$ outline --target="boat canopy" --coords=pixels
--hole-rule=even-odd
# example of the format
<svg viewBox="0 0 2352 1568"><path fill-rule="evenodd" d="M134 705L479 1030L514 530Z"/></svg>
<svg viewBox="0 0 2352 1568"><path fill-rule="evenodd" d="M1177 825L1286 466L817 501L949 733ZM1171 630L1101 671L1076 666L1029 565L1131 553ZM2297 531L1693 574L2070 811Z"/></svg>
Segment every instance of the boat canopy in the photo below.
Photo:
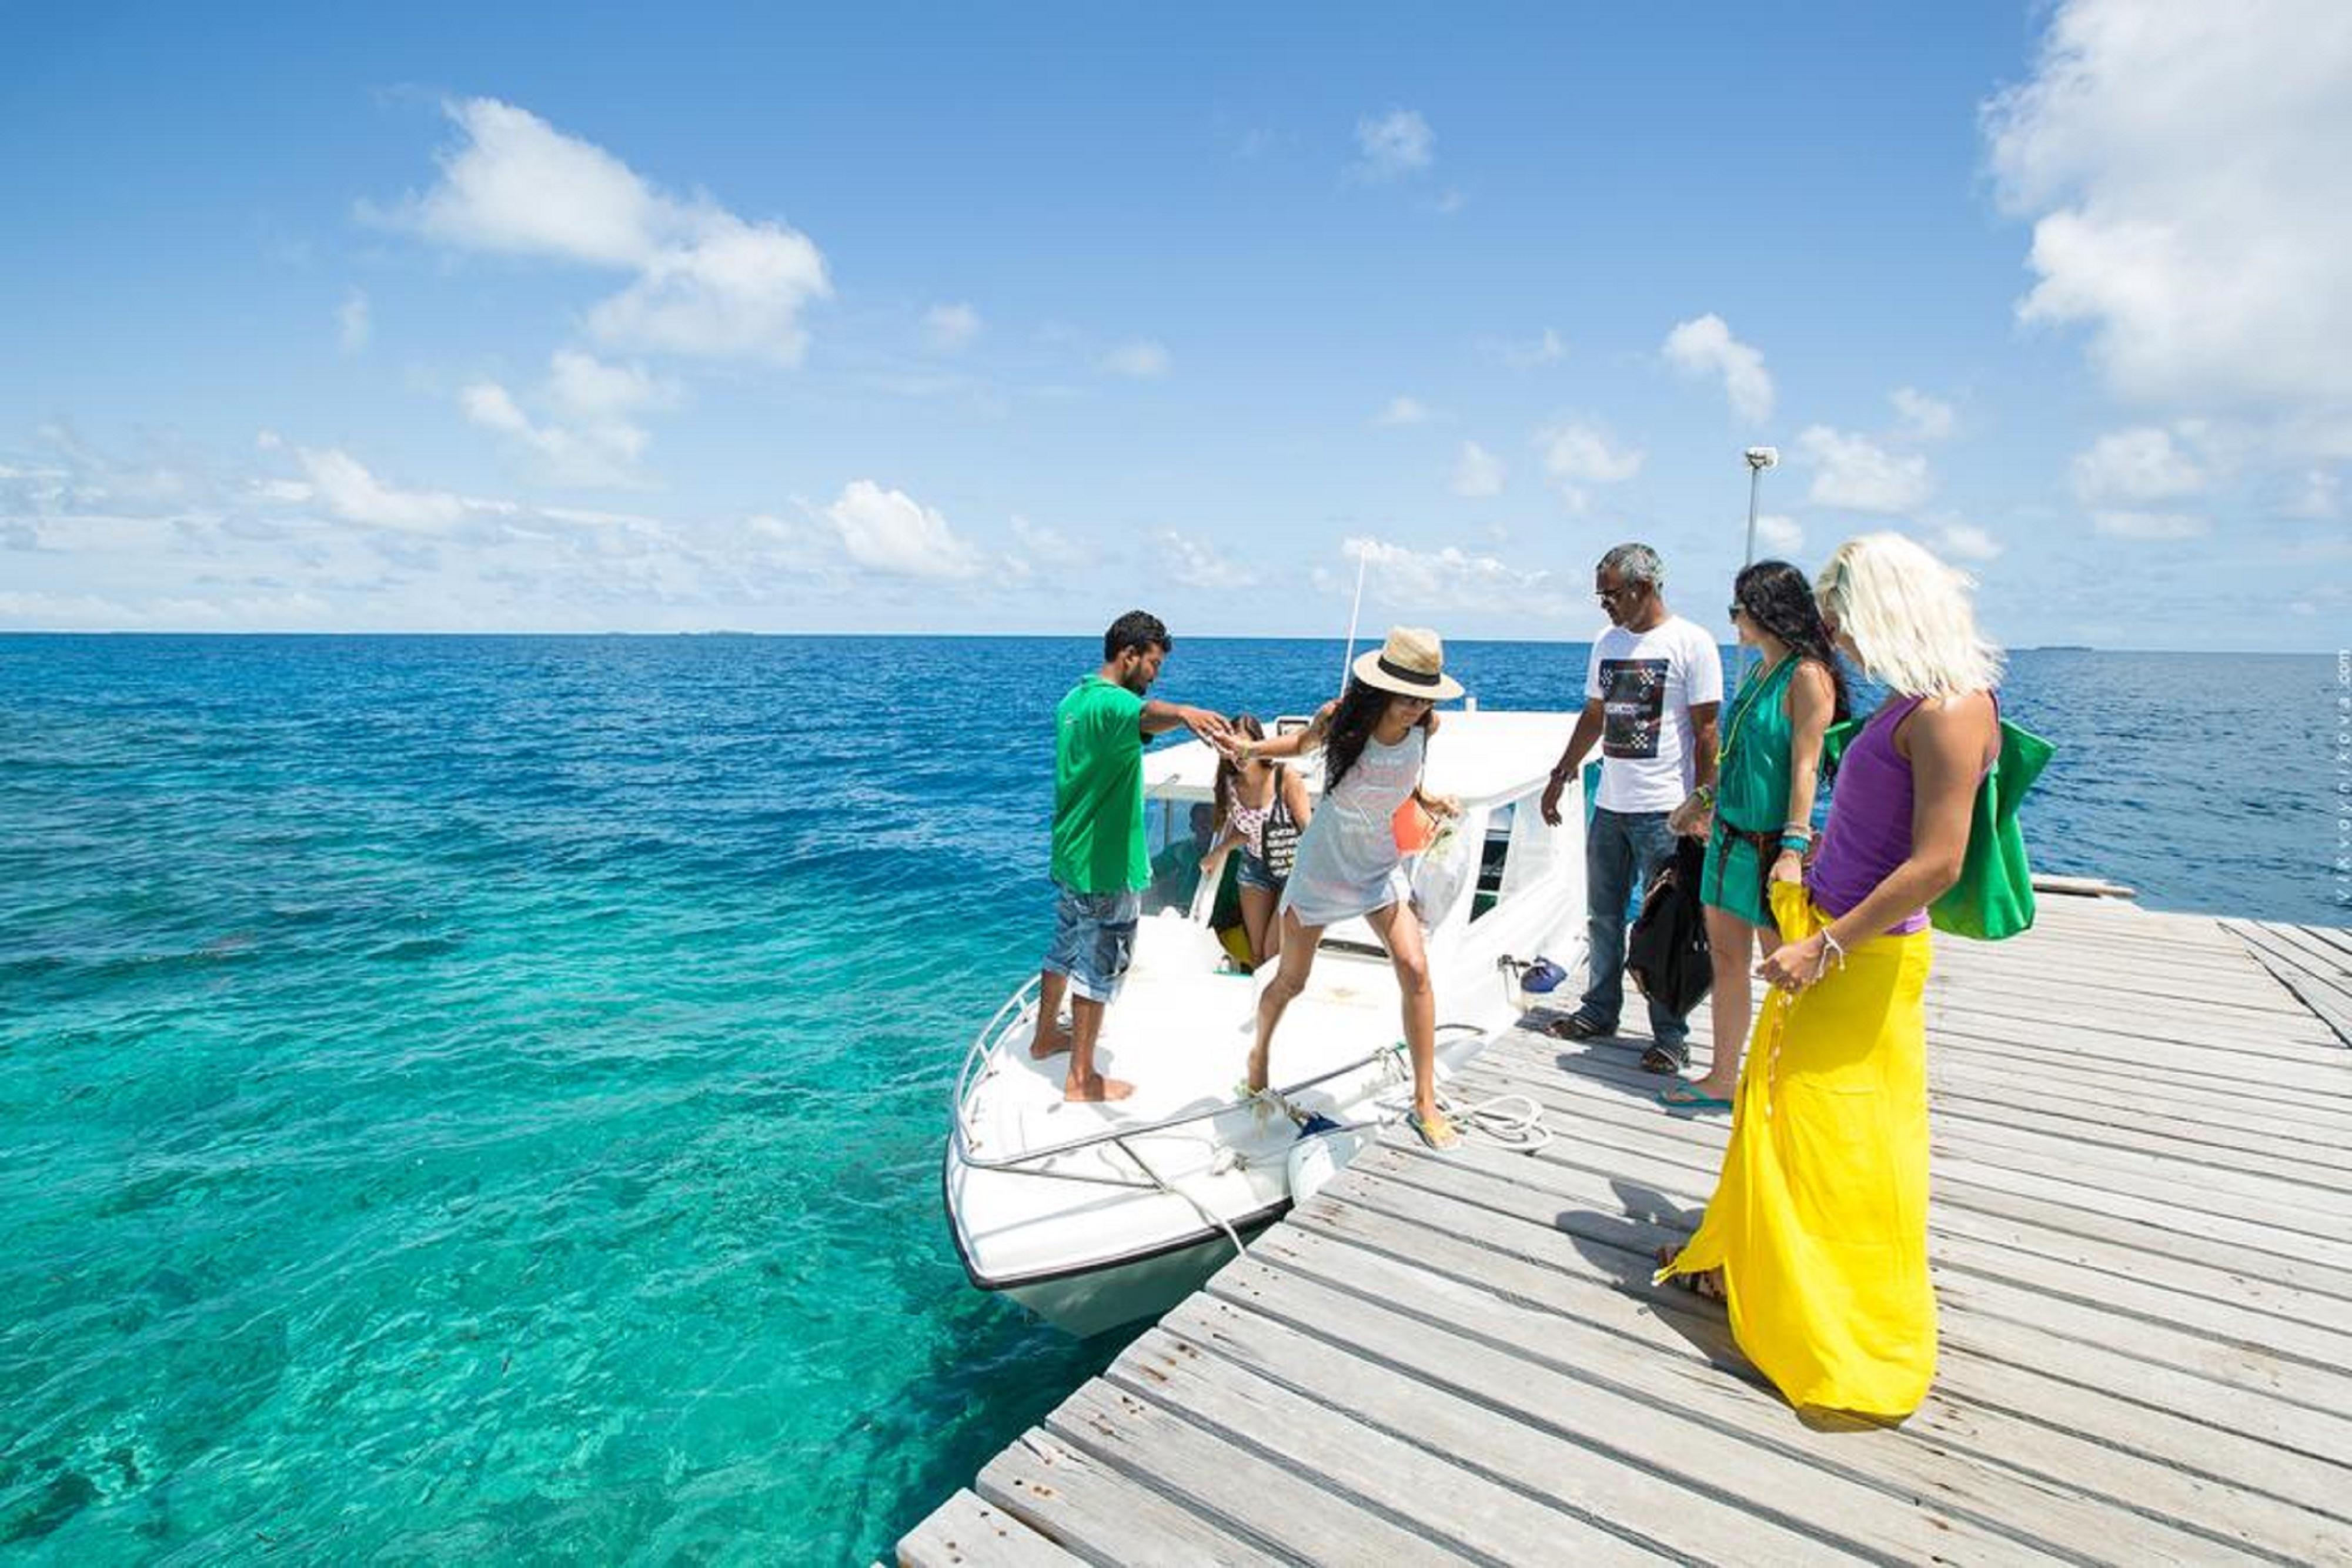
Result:
<svg viewBox="0 0 2352 1568"><path fill-rule="evenodd" d="M1466 807L1504 803L1542 788L1566 744L1573 720L1557 712L1449 711L1442 713L1440 734L1430 750L1425 783L1431 793L1456 795ZM1146 795L1158 800L1210 801L1218 757L1207 744L1196 739L1148 751L1143 761ZM1319 788L1320 768L1310 753L1305 770L1310 788Z"/></svg>

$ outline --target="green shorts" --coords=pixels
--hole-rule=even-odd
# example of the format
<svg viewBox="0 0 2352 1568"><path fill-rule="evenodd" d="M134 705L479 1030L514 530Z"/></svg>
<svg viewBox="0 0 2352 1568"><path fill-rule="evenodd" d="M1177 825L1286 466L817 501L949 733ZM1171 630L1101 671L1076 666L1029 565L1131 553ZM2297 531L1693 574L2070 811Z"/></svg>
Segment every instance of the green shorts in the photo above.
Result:
<svg viewBox="0 0 2352 1568"><path fill-rule="evenodd" d="M1769 866L1756 841L1739 832L1728 831L1719 817L1709 833L1700 888L1701 904L1721 909L1754 925L1774 927L1765 887Z"/></svg>

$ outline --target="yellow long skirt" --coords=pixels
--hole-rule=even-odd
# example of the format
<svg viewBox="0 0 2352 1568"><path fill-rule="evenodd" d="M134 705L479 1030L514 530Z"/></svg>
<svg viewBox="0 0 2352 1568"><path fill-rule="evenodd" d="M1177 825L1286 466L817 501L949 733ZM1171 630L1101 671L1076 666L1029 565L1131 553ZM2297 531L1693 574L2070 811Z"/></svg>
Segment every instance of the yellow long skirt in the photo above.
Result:
<svg viewBox="0 0 2352 1568"><path fill-rule="evenodd" d="M1937 1351L1936 1311L1927 1257L1929 1138L1925 1070L1925 987L1930 966L1929 936L1881 936L1850 947L1846 963L1796 997L1773 989L1761 1008L1737 1094L1732 1134L1715 1195L1694 1238L1657 1279L1721 1268L1731 1326L1740 1348L1795 1406L1900 1419L1917 1406L1934 1376ZM1828 923L1800 886L1773 883L1770 901L1783 937L1800 940Z"/></svg>

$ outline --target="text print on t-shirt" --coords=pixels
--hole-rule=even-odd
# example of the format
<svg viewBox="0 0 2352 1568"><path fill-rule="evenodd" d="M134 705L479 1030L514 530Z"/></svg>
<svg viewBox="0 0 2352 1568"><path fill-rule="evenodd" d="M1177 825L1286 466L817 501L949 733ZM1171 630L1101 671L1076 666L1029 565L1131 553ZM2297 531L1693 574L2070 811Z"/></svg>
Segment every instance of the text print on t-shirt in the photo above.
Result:
<svg viewBox="0 0 2352 1568"><path fill-rule="evenodd" d="M1658 752L1670 663L1669 659L1602 660L1600 673L1604 715L1602 749L1604 757L1619 758L1654 758Z"/></svg>

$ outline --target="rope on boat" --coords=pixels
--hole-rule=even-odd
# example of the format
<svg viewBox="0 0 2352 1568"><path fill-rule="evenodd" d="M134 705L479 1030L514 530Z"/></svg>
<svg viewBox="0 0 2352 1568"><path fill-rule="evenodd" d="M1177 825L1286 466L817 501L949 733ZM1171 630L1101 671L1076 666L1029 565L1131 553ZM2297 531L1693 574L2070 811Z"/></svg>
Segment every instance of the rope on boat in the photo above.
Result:
<svg viewBox="0 0 2352 1568"><path fill-rule="evenodd" d="M1226 1219L1215 1213L1189 1192L1164 1178L1129 1145L1124 1136L1111 1140L1161 1191L1183 1199L1205 1220L1223 1232L1233 1247L1236 1257L1243 1255L1244 1249L1236 1230Z"/></svg>

